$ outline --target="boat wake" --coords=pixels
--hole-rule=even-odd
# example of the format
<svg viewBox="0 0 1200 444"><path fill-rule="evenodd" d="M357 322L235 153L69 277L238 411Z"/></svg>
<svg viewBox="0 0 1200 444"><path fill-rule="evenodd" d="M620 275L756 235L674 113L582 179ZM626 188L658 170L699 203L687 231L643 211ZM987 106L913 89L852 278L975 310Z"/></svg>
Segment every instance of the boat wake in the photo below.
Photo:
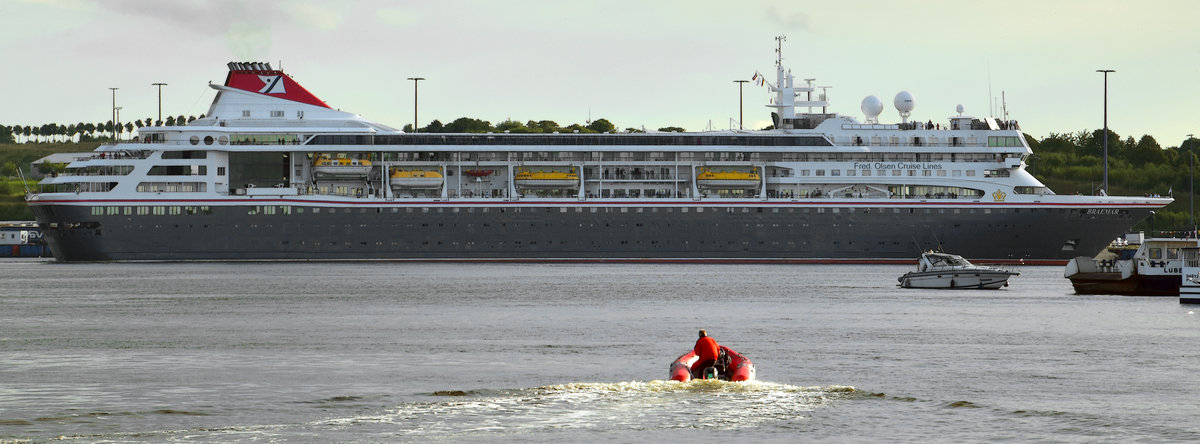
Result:
<svg viewBox="0 0 1200 444"><path fill-rule="evenodd" d="M765 382L731 382L702 380L683 383L672 381L593 383L573 383L512 390L445 390L432 393L436 400L403 404L387 414L338 420L356 424L380 423L400 425L398 432L409 438L430 436L463 438L502 431L504 435L571 430L577 431L654 430L687 429L733 430L763 425L768 423L803 420L810 411L827 406L838 400L854 398L859 393L855 388L846 386L804 387Z"/></svg>
<svg viewBox="0 0 1200 444"><path fill-rule="evenodd" d="M715 380L697 380L686 382L656 380L647 382L573 383L519 389L483 390L440 390L417 397L426 398L379 409L357 396L342 396L308 402L328 410L347 408L359 411L353 414L338 414L303 423L219 424L127 432L80 434L58 437L62 440L172 441L177 440L232 442L288 441L487 442L516 439L533 442L557 442L579 438L579 432L609 434L666 432L683 429L709 431L735 431L766 426L790 430L808 418L811 412L841 401L877 396L846 386L805 387L766 382L731 382Z"/></svg>

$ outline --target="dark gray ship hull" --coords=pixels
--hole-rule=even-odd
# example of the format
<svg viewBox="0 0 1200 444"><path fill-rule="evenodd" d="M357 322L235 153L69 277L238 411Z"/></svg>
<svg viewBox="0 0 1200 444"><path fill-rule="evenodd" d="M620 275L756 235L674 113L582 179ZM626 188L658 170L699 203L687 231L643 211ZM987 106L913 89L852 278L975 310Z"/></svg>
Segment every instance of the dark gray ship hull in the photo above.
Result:
<svg viewBox="0 0 1200 444"><path fill-rule="evenodd" d="M603 261L616 260L745 262L910 262L923 250L942 248L973 260L1059 264L1081 254L1096 252L1148 214L1150 208L1093 209L1049 206L1030 208L991 206L932 208L919 206L865 207L823 207L793 203L751 203L716 206L689 203L609 205L561 203L532 206L528 203L491 206L451 203L410 206L352 204L341 207L308 207L296 201L287 205L186 207L177 214L128 215L129 207L97 211L94 207L44 203L31 206L58 261L297 260L466 260Z"/></svg>

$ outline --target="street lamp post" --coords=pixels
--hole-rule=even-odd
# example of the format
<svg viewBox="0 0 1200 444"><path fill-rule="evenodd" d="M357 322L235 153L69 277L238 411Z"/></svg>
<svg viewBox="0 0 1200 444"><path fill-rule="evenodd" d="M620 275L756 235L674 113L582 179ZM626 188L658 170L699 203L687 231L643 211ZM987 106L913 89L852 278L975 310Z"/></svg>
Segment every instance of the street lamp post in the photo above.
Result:
<svg viewBox="0 0 1200 444"><path fill-rule="evenodd" d="M115 114L114 127L114 136L118 141L120 136L116 136L121 132L122 125L121 127L119 117L120 110L124 107L114 107Z"/></svg>
<svg viewBox="0 0 1200 444"><path fill-rule="evenodd" d="M1195 194L1194 189L1194 154L1188 152L1189 164L1189 219L1190 223L1193 227L1192 235L1195 236L1200 237L1200 233L1197 233L1194 212L1194 198ZM1189 140L1193 138L1194 134L1187 134L1187 139Z"/></svg>
<svg viewBox="0 0 1200 444"><path fill-rule="evenodd" d="M162 95L162 86L166 86L166 83L157 82L151 84L158 87L158 122L162 121L161 113Z"/></svg>
<svg viewBox="0 0 1200 444"><path fill-rule="evenodd" d="M748 82L747 80L735 80L732 82L739 83L739 120L738 118L739 125L739 129L744 130L743 115L743 96L744 84Z"/></svg>
<svg viewBox="0 0 1200 444"><path fill-rule="evenodd" d="M425 80L425 78L419 77L409 77L408 80L414 81L414 118L413 131L414 133L418 132L418 84L420 80Z"/></svg>
<svg viewBox="0 0 1200 444"><path fill-rule="evenodd" d="M1108 140L1109 138L1107 122L1107 74L1115 71L1116 70L1106 69L1095 70L1104 74L1104 111L1103 154L1104 159L1103 174L1103 186L1102 190L1104 194L1107 194L1108 184Z"/></svg>
<svg viewBox="0 0 1200 444"><path fill-rule="evenodd" d="M108 87L112 92L112 107L110 110L110 118L114 125L113 130L114 140L115 140L117 116L117 108L115 102L115 97L116 91L120 88L114 87Z"/></svg>

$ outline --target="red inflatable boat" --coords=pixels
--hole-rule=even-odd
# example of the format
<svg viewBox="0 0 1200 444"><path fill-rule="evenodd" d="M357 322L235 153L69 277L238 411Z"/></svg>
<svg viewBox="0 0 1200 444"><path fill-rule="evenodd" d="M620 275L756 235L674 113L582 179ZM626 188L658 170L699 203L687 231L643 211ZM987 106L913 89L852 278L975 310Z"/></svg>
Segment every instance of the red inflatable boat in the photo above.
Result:
<svg viewBox="0 0 1200 444"><path fill-rule="evenodd" d="M720 346L721 355L713 366L705 369L698 369L697 374L703 375L702 379L716 379L728 381L754 381L756 374L754 364L746 357L731 349L724 346ZM685 382L692 379L692 367L699 359L694 351L690 351L675 360L670 366L670 379L677 381Z"/></svg>

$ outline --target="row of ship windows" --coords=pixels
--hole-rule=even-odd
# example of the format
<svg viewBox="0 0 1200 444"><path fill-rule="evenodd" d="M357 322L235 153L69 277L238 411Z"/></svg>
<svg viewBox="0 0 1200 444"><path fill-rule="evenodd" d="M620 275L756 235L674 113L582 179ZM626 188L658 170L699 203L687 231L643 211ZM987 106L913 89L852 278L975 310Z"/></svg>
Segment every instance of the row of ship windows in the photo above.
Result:
<svg viewBox="0 0 1200 444"><path fill-rule="evenodd" d="M657 213L661 211L666 213L711 212L732 214L751 213L779 213L824 214L855 213L902 214L991 214L1051 212L1076 214L1082 211L1078 209L999 208L995 209L957 208L826 208L732 207L720 208L692 207L667 208L617 207L575 207L573 213L608 213ZM92 206L91 215L176 215L213 214L210 206ZM281 206L253 206L246 213L250 215L282 215L305 214L305 207ZM499 213L554 213L555 208L465 208L467 213L495 211ZM390 213L432 213L460 213L460 208L407 208L388 208ZM317 214L355 213L353 208L310 208L310 213ZM359 208L357 213L364 214L371 212L384 213L383 208ZM569 213L572 208L562 207L557 209L559 213ZM1121 214L1128 214L1126 210L1121 210Z"/></svg>
<svg viewBox="0 0 1200 444"><path fill-rule="evenodd" d="M202 182L143 182L138 184L136 191L141 192L203 192L207 191L206 183Z"/></svg>
<svg viewBox="0 0 1200 444"><path fill-rule="evenodd" d="M179 215L212 214L211 208L207 206L93 206L91 209L91 215L96 216L109 215L107 216L120 215Z"/></svg>
<svg viewBox="0 0 1200 444"><path fill-rule="evenodd" d="M147 173L148 176L207 176L207 165L157 165L152 167ZM81 176L119 176L128 175L133 172L134 167L129 165L114 165L110 166L91 166L80 168L74 168L66 170L66 175ZM218 167L218 176L225 176L225 167Z"/></svg>
<svg viewBox="0 0 1200 444"><path fill-rule="evenodd" d="M136 188L137 192L203 192L207 191L207 184L203 182L140 182ZM118 182L76 182L47 185L42 187L44 192L68 193L91 192L110 192L117 186Z"/></svg>
<svg viewBox="0 0 1200 444"><path fill-rule="evenodd" d="M285 117L285 112L282 110L270 110L270 117L275 118L280 118ZM251 110L242 110L242 118L247 118L252 117ZM303 111L296 111L296 118L303 118Z"/></svg>

